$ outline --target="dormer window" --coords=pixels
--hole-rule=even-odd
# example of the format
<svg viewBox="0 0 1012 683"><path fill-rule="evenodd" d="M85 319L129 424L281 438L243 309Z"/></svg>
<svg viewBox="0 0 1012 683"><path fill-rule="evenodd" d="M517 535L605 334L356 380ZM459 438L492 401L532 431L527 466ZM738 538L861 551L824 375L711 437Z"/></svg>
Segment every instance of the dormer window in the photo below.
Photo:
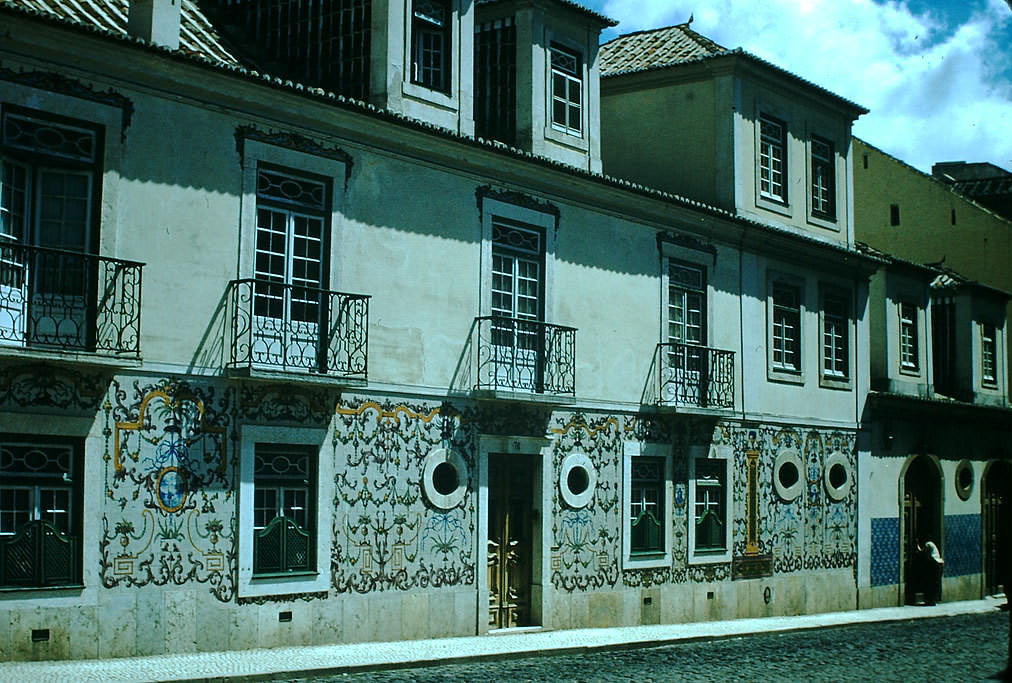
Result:
<svg viewBox="0 0 1012 683"><path fill-rule="evenodd" d="M786 127L783 122L764 115L760 117L759 165L759 182L760 196L782 203L787 203L787 187L785 181L787 170L786 143Z"/></svg>
<svg viewBox="0 0 1012 683"><path fill-rule="evenodd" d="M412 82L433 90L448 92L451 84L450 71L451 19L452 14L448 0L412 0Z"/></svg>
<svg viewBox="0 0 1012 683"><path fill-rule="evenodd" d="M835 194L834 153L833 143L813 136L811 143L811 187L812 209L813 214L820 218L831 220L836 220Z"/></svg>
<svg viewBox="0 0 1012 683"><path fill-rule="evenodd" d="M551 58L552 120L552 127L575 136L582 136L582 100L581 58L579 54L553 43L550 48Z"/></svg>

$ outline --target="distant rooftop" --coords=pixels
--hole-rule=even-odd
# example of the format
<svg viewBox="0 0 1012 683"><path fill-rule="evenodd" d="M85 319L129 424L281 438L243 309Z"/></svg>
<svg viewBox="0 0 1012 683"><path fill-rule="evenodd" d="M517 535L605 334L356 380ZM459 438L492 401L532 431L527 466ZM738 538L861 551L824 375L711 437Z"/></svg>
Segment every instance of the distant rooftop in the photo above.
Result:
<svg viewBox="0 0 1012 683"><path fill-rule="evenodd" d="M605 26L612 27L618 25L617 21L584 6L572 0L551 0L555 3L569 8L596 20ZM507 0L476 0L476 5L490 5L509 1Z"/></svg>
<svg viewBox="0 0 1012 683"><path fill-rule="evenodd" d="M1001 215L1012 220L1012 173L989 162L941 162L933 165L931 174L934 178L950 185L952 189L965 197L972 199Z"/></svg>
<svg viewBox="0 0 1012 683"><path fill-rule="evenodd" d="M858 115L868 113L867 109L820 86L740 48L730 49L722 46L690 28L691 21L663 28L645 30L622 35L602 45L599 54L600 73L603 79L641 72L671 68L712 59L734 56L738 56L778 73L795 82L834 100Z"/></svg>

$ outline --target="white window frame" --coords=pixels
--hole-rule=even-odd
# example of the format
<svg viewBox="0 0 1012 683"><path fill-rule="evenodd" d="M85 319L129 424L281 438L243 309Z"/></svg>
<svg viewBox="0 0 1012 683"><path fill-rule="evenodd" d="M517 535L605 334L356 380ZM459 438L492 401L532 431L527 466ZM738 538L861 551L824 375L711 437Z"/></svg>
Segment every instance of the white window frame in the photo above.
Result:
<svg viewBox="0 0 1012 683"><path fill-rule="evenodd" d="M853 312L853 293L845 289L832 286L822 285L820 289L819 323L820 371L820 385L829 388L851 389L854 372L854 332L855 324ZM827 358L827 334L828 326L831 317L841 319L845 335L843 342L845 349L845 371L841 373L834 370L827 370L826 366ZM837 299L843 306L843 317L827 314L827 303L828 299ZM834 344L834 357L836 348Z"/></svg>
<svg viewBox="0 0 1012 683"><path fill-rule="evenodd" d="M799 384L804 382L806 365L804 356L807 348L805 337L807 309L806 302L807 290L805 280L798 276L770 271L767 280L767 345L768 379ZM775 291L778 286L788 287L796 291L797 299L797 366L789 366L775 360L775 330L778 310L774 300Z"/></svg>
<svg viewBox="0 0 1012 683"><path fill-rule="evenodd" d="M789 128L786 120L764 112L759 114L756 126L756 157L755 162L758 198L783 206L789 206L790 163L789 154ZM780 152L779 191L775 190L774 175L774 153L778 148ZM776 139L762 129L765 124L778 127L780 134ZM763 170L769 170L769 179L764 181ZM768 164L763 161L768 158Z"/></svg>
<svg viewBox="0 0 1012 683"><path fill-rule="evenodd" d="M922 307L908 300L902 300L896 303L897 321L897 360L900 373L905 374L919 376L922 368L921 353L923 342L921 333L923 326L921 321ZM907 343L904 338L909 329L912 346L912 354L914 362L905 361ZM912 311L912 315L905 316L905 307L909 307Z"/></svg>
<svg viewBox="0 0 1012 683"><path fill-rule="evenodd" d="M304 428L257 425L242 425L240 433L240 462L238 548L239 578L238 587L239 597L255 597L284 594L327 591L330 585L331 571L330 554L334 508L332 499L333 487L324 485L334 479L334 447L328 437L328 430ZM255 497L254 460L256 443L271 443L314 446L318 447L316 466L315 506L316 518L314 523L316 568L314 573L291 576L253 576L254 501Z"/></svg>
<svg viewBox="0 0 1012 683"><path fill-rule="evenodd" d="M1000 327L989 323L979 323L980 357L981 385L985 388L993 390L999 388L999 335ZM987 371L989 346L990 348L990 375ZM991 337L986 334L989 328Z"/></svg>
<svg viewBox="0 0 1012 683"><path fill-rule="evenodd" d="M552 129L576 138L583 138L586 125L586 85L584 75L585 58L582 51L561 43L551 41L546 52L548 73L548 105L547 118ZM554 56L557 54L574 59L576 63L575 73L556 66ZM566 121L558 122L555 117L555 102L563 102L566 112ZM566 86L566 96L560 98L555 95L555 85L557 78L562 79ZM570 110L576 108L579 113L579 128L573 128L570 124ZM571 89L576 86L580 100L578 104L574 104L570 96Z"/></svg>
<svg viewBox="0 0 1012 683"><path fill-rule="evenodd" d="M688 454L688 494L687 498L688 548L688 564L702 564L724 562L730 562L732 553L732 531L734 515L732 510L733 498L732 492L733 484L732 475L733 453L729 446L721 445L712 445L708 449L702 446L690 447ZM696 551L696 528L695 505L697 491L696 480L696 460L717 460L723 462L724 470L723 502L724 506L724 526L725 530L724 549L719 551Z"/></svg>
<svg viewBox="0 0 1012 683"><path fill-rule="evenodd" d="M636 441L626 441L623 445L623 487L622 506L623 532L622 537L623 559L623 568L630 569L658 568L670 566L672 561L674 496L672 452L670 445L657 443L643 443ZM663 519L662 538L663 548L662 552L640 555L631 553L631 525L630 512L632 504L632 469L633 459L639 457L654 458L664 460L662 493Z"/></svg>
<svg viewBox="0 0 1012 683"><path fill-rule="evenodd" d="M438 32L430 28L426 33L440 34L443 42L441 73L446 82L442 87L433 87L425 83L420 72L423 52L422 38L418 33L420 26L433 27L439 26L432 19L415 13L415 0L408 0L407 15L410 28L410 37L408 45L408 61L410 74L409 81L413 86L449 96L454 86L454 32L457 8L455 0L446 0L445 4L447 13L444 24Z"/></svg>
<svg viewBox="0 0 1012 683"><path fill-rule="evenodd" d="M807 212L808 223L836 232L841 231L840 218L841 212L845 210L840 201L841 185L838 165L840 142L831 136L811 134L807 143L807 169L808 175ZM830 208L828 212L820 209L816 195L816 181L820 176L820 169L824 169L830 197ZM828 146L829 154L828 158L817 155L817 147L820 145Z"/></svg>

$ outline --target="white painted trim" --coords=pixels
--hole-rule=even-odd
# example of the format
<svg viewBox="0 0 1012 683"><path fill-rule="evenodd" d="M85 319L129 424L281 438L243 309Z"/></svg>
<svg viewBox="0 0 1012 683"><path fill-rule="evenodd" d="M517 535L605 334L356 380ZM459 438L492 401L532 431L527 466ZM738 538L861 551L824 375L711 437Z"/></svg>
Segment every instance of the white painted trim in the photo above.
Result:
<svg viewBox="0 0 1012 683"><path fill-rule="evenodd" d="M671 448L668 444L654 443L643 443L636 441L625 441L623 445L622 502L622 564L624 569L637 569L669 567L672 561L674 494L672 455ZM631 521L629 512L631 508L631 479L632 461L636 457L664 458L663 526L664 530L663 553L659 555L639 558L631 554Z"/></svg>
<svg viewBox="0 0 1012 683"><path fill-rule="evenodd" d="M711 445L706 455L702 453L703 446L690 447L688 457L689 473L687 506L688 534L688 564L705 564L731 561L732 549L731 536L733 517L731 489L733 485L732 474L733 453L731 447L726 445ZM695 502L696 496L695 473L696 461L703 458L723 460L725 468L723 494L725 537L725 548L724 552L715 551L695 552Z"/></svg>

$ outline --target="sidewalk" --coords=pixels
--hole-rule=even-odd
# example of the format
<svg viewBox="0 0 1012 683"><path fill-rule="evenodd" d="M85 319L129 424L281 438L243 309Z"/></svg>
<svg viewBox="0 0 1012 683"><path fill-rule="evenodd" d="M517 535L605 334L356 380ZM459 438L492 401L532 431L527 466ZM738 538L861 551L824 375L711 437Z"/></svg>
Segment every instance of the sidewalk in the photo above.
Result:
<svg viewBox="0 0 1012 683"><path fill-rule="evenodd" d="M535 630L512 631L482 636L376 643L364 643L154 656L121 659L0 663L0 681L126 680L136 681L279 677L287 675L308 676L479 659L586 652L595 650L651 646L764 633L813 629L855 624L948 616L993 611L1004 603L1004 599L986 598L981 600L945 603L929 607L894 607L811 615L648 626L553 631Z"/></svg>

